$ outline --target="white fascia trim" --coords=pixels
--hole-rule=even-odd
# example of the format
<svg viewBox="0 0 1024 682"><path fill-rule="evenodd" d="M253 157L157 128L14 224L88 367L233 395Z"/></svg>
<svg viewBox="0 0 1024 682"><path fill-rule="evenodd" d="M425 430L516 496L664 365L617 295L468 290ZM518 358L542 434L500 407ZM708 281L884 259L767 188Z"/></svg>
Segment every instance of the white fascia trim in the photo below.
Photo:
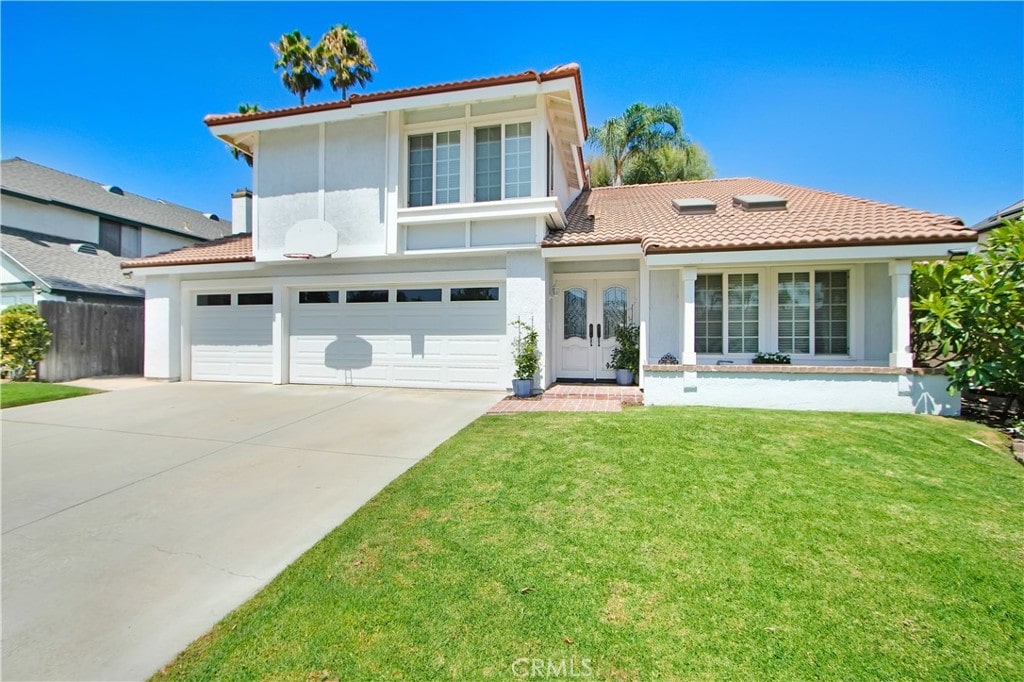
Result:
<svg viewBox="0 0 1024 682"><path fill-rule="evenodd" d="M584 246L546 247L541 250L543 258L554 261L590 259L597 260L602 259L633 258L642 256L642 250L639 243L625 244L592 245Z"/></svg>
<svg viewBox="0 0 1024 682"><path fill-rule="evenodd" d="M286 287L342 287L352 285L377 284L418 284L478 282L505 282L507 275L506 269L484 269L478 270L438 271L407 273L378 273L355 275L335 275L325 274L302 276L271 276L260 278L241 278L182 281L182 291L191 291L207 289L215 290L264 288L275 284Z"/></svg>
<svg viewBox="0 0 1024 682"><path fill-rule="evenodd" d="M221 263L185 265L151 266L138 268L124 269L123 273L137 274L144 277L151 273L155 275L179 275L230 272L249 272L257 269L261 264L253 262L237 262L235 263Z"/></svg>
<svg viewBox="0 0 1024 682"><path fill-rule="evenodd" d="M568 90L575 113L574 117L578 138L581 142L581 145L586 143L587 135L583 125L582 106L578 92L575 86L575 80L571 75L564 78L543 82L541 92L546 94ZM564 83L568 79L568 84Z"/></svg>
<svg viewBox="0 0 1024 682"><path fill-rule="evenodd" d="M365 116L379 115L390 111L443 106L490 99L540 94L543 90L535 80L517 83L502 84L475 89L468 89L367 102L358 102L347 108L296 114L234 123L214 124L208 128L217 137L261 130L271 130L354 119ZM558 81L548 81L545 85Z"/></svg>
<svg viewBox="0 0 1024 682"><path fill-rule="evenodd" d="M501 245L482 247L462 247L452 248L412 250L407 249L398 257L405 258L413 258L423 256L481 255L497 253L504 253L512 251L523 251L538 250L539 244L515 244L513 245Z"/></svg>
<svg viewBox="0 0 1024 682"><path fill-rule="evenodd" d="M6 250L0 249L0 254L16 265L21 271L30 277L33 284L33 288L41 289L46 293L52 292L52 286L34 272L8 253Z"/></svg>
<svg viewBox="0 0 1024 682"><path fill-rule="evenodd" d="M949 249L964 249L973 250L976 246L975 241L965 242L951 242L898 245L881 245L780 249L740 251L696 252L687 253L647 254L648 267L656 268L684 266L781 263L805 262L848 261L907 259L911 260L939 258L947 258Z"/></svg>
<svg viewBox="0 0 1024 682"><path fill-rule="evenodd" d="M424 207L398 208L398 225L410 225L453 222L466 220L495 219L519 217L551 216L560 227L564 227L565 221L557 197L531 197L519 199L508 199L497 202L445 204Z"/></svg>

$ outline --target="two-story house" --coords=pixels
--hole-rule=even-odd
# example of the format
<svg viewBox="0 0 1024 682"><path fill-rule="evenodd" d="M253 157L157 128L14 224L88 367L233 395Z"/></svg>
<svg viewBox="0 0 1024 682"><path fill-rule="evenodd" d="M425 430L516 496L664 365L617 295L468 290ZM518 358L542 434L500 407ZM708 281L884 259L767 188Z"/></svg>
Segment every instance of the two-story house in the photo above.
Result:
<svg viewBox="0 0 1024 682"><path fill-rule="evenodd" d="M626 320L640 324L645 402L656 404L709 404L942 412L958 410L941 377L913 369L909 345L909 263L972 247L976 236L956 218L751 178L588 189L581 150L587 131L580 68L572 64L543 71L352 96L347 100L265 112L206 117L211 133L253 157L253 196L236 196L234 237L124 264L124 268L146 274L146 375L166 379L497 389L510 386L512 322L523 319L537 326L544 355L539 381L607 379L616 328ZM793 367L768 367L750 364L757 351L791 354Z"/></svg>
<svg viewBox="0 0 1024 682"><path fill-rule="evenodd" d="M120 268L121 259L145 256L225 236L231 232L231 224L215 216L159 200L150 199L125 191L118 186L92 181L15 157L0 163L0 306L49 300L142 304L145 293L141 281L126 281Z"/></svg>

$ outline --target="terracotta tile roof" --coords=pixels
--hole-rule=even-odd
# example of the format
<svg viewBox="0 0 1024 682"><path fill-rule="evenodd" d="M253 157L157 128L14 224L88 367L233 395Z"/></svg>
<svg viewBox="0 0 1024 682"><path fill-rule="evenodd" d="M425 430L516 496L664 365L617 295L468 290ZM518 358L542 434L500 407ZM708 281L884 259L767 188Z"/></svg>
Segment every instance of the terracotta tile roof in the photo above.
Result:
<svg viewBox="0 0 1024 682"><path fill-rule="evenodd" d="M568 209L566 229L549 233L543 246L565 246L628 243L640 243L645 252L710 251L798 247L908 243L975 240L976 235L957 218L829 192L753 178L728 179L598 188L584 191ZM733 206L733 196L750 194L771 194L788 199L787 209L775 211L749 211ZM706 198L718 204L715 214L681 215L673 205L673 199Z"/></svg>
<svg viewBox="0 0 1024 682"><path fill-rule="evenodd" d="M356 93L343 100L264 111L252 114L241 114L237 113L217 115L213 114L205 116L204 121L209 127L242 121L253 121L315 112L349 108L357 104L423 95L474 89L515 83L535 81L539 83L569 76L574 77L581 108L583 109L583 96L579 64L569 63L538 72L533 70L512 74L383 91L365 94ZM587 131L586 114L582 111L584 131Z"/></svg>
<svg viewBox="0 0 1024 682"><path fill-rule="evenodd" d="M156 254L151 256L125 261L120 266L125 269L159 266L206 264L242 262L250 262L255 261L252 248L252 234L244 233Z"/></svg>

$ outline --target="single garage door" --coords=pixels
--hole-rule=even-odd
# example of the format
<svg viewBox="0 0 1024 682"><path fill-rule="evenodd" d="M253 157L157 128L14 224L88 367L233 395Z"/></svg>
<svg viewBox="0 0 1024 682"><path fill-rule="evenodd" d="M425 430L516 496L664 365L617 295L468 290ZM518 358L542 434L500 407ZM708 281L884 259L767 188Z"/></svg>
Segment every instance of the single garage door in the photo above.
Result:
<svg viewBox="0 0 1024 682"><path fill-rule="evenodd" d="M192 380L255 382L272 382L272 335L273 303L272 292L211 292L193 294L191 324L191 376Z"/></svg>
<svg viewBox="0 0 1024 682"><path fill-rule="evenodd" d="M508 382L501 367L507 353L504 290L499 284L480 285L430 285L302 290L293 292L290 310L290 383L486 389L500 389Z"/></svg>

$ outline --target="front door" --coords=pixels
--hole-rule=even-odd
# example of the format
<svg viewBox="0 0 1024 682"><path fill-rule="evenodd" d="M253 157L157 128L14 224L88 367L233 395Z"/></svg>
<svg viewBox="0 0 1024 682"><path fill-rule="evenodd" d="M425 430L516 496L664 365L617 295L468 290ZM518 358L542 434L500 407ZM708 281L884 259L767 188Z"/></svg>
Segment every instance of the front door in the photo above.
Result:
<svg viewBox="0 0 1024 682"><path fill-rule="evenodd" d="M615 378L615 370L608 368L612 352L617 346L615 338L616 329L622 324L636 322L635 277L588 279L566 279L558 282L558 303L556 307L557 378L566 379L602 380Z"/></svg>

